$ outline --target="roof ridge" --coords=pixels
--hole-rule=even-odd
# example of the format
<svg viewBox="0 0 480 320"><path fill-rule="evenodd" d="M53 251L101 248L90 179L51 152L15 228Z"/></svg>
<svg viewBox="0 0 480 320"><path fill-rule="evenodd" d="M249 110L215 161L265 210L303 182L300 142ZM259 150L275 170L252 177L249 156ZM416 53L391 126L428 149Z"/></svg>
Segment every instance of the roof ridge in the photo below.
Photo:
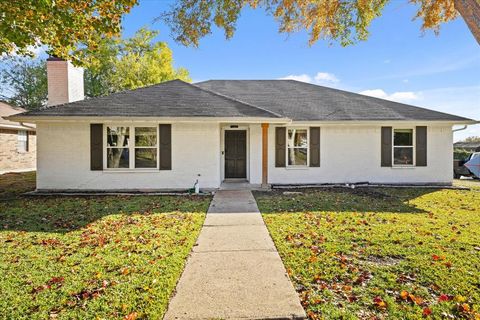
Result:
<svg viewBox="0 0 480 320"><path fill-rule="evenodd" d="M203 91L228 99L235 102L243 104L247 106L255 108L271 114L274 115L279 118L288 118L272 111L263 108L258 106L253 105L244 101L219 93L218 92L199 87L195 84L190 84L189 82L189 85L193 86ZM206 80L208 81L204 81L202 82L214 81L216 80Z"/></svg>

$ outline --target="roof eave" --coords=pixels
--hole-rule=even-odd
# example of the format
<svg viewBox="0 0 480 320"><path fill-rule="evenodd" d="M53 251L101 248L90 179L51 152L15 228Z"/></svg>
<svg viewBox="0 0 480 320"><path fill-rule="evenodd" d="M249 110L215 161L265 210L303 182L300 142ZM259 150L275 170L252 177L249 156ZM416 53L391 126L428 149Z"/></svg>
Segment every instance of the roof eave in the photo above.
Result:
<svg viewBox="0 0 480 320"><path fill-rule="evenodd" d="M446 120L425 120L420 119L416 120L408 119L384 119L374 120L370 119L370 120L311 120L293 120L292 123L307 124L311 123L314 124L332 124L336 125L359 124L359 125L372 124L404 123L405 124L409 123L413 124L430 123L442 124L457 125L472 125L479 124L480 122L476 120L470 119L460 119L456 120L452 119Z"/></svg>
<svg viewBox="0 0 480 320"><path fill-rule="evenodd" d="M198 116L190 117L167 117L145 116L51 116L15 115L8 118L10 120L33 123L44 122L63 122L80 121L91 122L95 121L114 122L147 122L151 121L164 122L172 121L177 122L224 122L247 123L278 123L282 124L291 122L291 119L287 118L263 117L213 117L215 116L207 117Z"/></svg>

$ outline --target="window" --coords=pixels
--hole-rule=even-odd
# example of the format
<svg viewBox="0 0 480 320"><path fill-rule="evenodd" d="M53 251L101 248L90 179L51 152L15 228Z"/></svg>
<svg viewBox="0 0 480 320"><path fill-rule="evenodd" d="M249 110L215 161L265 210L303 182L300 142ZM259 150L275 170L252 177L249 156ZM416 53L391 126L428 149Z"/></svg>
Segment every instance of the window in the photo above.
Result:
<svg viewBox="0 0 480 320"><path fill-rule="evenodd" d="M297 129L293 128L287 130L287 160L288 166L307 166L308 156L308 133L307 129Z"/></svg>
<svg viewBox="0 0 480 320"><path fill-rule="evenodd" d="M413 129L394 129L393 142L393 153L394 165L414 165L414 147L413 140L414 133Z"/></svg>
<svg viewBox="0 0 480 320"><path fill-rule="evenodd" d="M157 168L157 127L136 127L135 130L135 168Z"/></svg>
<svg viewBox="0 0 480 320"><path fill-rule="evenodd" d="M130 168L129 149L129 142L130 138L129 131L130 127L107 127L107 168Z"/></svg>
<svg viewBox="0 0 480 320"><path fill-rule="evenodd" d="M20 152L27 152L28 150L28 135L27 131L23 130L19 130L17 134L17 151Z"/></svg>
<svg viewBox="0 0 480 320"><path fill-rule="evenodd" d="M158 150L157 127L107 126L107 168L111 169L154 168L158 168ZM129 138L133 132L134 140Z"/></svg>

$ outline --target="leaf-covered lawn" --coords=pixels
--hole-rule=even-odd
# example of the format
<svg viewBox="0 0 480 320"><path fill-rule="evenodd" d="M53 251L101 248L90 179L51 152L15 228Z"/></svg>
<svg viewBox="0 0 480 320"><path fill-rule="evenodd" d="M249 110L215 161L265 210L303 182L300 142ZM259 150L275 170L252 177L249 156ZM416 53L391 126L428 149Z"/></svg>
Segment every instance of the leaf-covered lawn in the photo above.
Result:
<svg viewBox="0 0 480 320"><path fill-rule="evenodd" d="M8 197L0 197L0 318L11 319L93 319L136 318L161 319L166 309L169 298L183 269L185 261L199 233L210 199L209 197L128 196L88 197L23 197L8 191ZM12 190L16 188L9 177L0 176L0 191L8 181ZM29 177L17 176L20 184Z"/></svg>
<svg viewBox="0 0 480 320"><path fill-rule="evenodd" d="M480 319L480 189L468 191L452 190L396 189L310 190L302 194L256 193L257 202L270 232L310 319L419 319L427 317L451 319L456 318Z"/></svg>

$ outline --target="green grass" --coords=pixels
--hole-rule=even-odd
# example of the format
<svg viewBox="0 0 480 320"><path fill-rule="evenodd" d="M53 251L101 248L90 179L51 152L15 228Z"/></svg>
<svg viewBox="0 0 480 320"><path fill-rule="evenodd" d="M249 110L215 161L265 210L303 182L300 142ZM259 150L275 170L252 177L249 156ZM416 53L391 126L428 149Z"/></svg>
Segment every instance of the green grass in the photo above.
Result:
<svg viewBox="0 0 480 320"><path fill-rule="evenodd" d="M309 317L313 319L384 319L459 318L480 319L480 190L463 191L456 190L396 189L306 190L302 195L284 195L280 193L256 193L256 198L264 219Z"/></svg>
<svg viewBox="0 0 480 320"><path fill-rule="evenodd" d="M0 194L0 319L121 319L127 317L141 319L161 319L177 281L183 270L184 263L199 233L211 197L135 196L76 197L23 197L18 193L34 189L32 174L11 176L0 176L0 190L7 190Z"/></svg>
<svg viewBox="0 0 480 320"><path fill-rule="evenodd" d="M11 173L0 175L0 201L3 199L12 198L16 197L22 193L29 191L33 191L35 188L36 172L32 171L33 172L17 173Z"/></svg>

